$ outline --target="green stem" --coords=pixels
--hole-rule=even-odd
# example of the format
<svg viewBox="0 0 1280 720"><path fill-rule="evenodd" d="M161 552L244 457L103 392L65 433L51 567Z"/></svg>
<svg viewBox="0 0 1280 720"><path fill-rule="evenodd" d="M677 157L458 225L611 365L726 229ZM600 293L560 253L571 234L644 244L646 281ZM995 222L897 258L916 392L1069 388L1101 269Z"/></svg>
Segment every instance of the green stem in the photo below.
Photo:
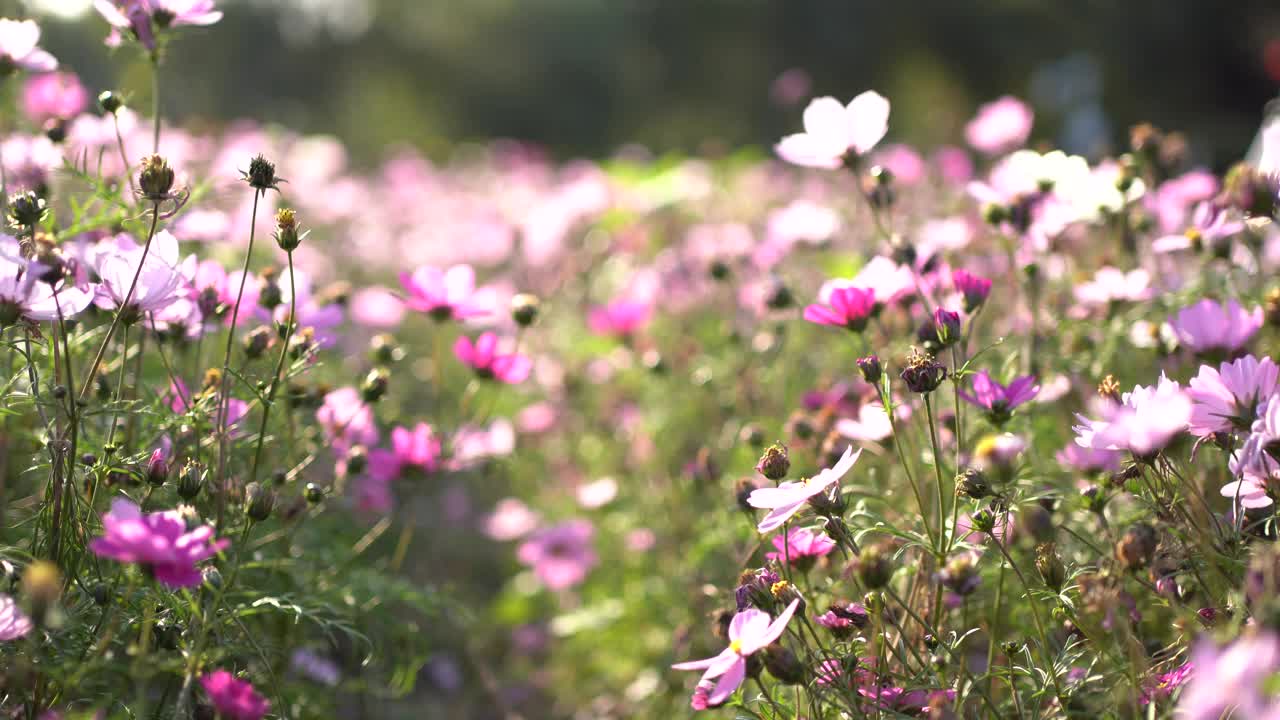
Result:
<svg viewBox="0 0 1280 720"><path fill-rule="evenodd" d="M289 349L289 345L295 321L296 305L296 292L292 251L287 252L290 290L290 301L289 314L281 349L263 407L262 415L250 478L251 482L257 480L267 426L270 415L281 380Z"/></svg>

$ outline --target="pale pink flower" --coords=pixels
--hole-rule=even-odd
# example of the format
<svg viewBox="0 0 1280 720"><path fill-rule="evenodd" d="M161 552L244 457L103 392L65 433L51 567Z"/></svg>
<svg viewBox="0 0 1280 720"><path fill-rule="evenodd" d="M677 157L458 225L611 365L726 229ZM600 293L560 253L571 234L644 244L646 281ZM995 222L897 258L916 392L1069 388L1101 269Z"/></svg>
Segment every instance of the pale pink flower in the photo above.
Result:
<svg viewBox="0 0 1280 720"><path fill-rule="evenodd" d="M609 335L623 337L631 336L650 321L653 309L651 303L636 300L618 299L610 302L605 305L592 308L588 315L588 325L594 334Z"/></svg>
<svg viewBox="0 0 1280 720"><path fill-rule="evenodd" d="M420 421L414 428L394 427L391 436L394 454L401 464L416 466L427 471L435 470L441 459L441 443L430 425Z"/></svg>
<svg viewBox="0 0 1280 720"><path fill-rule="evenodd" d="M517 559L522 563L531 566L536 576L551 590L563 590L582 583L591 569L600 562L592 546L595 529L589 521L579 519L568 521L535 533L530 539L521 544L517 551Z"/></svg>
<svg viewBox="0 0 1280 720"><path fill-rule="evenodd" d="M1150 387L1136 386L1133 391L1123 394L1120 403L1108 402L1101 407L1102 419L1094 420L1077 414L1080 424L1074 428L1077 434L1076 442L1086 448L1110 450L1126 450L1139 457L1146 457L1162 449L1186 429L1192 417L1192 403L1178 383L1162 375L1157 385Z"/></svg>
<svg viewBox="0 0 1280 720"><path fill-rule="evenodd" d="M475 271L468 265L457 265L444 270L429 266L421 267L411 273L405 272L400 275L400 283L408 294L404 305L410 309L426 313L439 320L457 319L462 320L490 315L494 309L493 290L486 288L477 289L475 283Z"/></svg>
<svg viewBox="0 0 1280 720"><path fill-rule="evenodd" d="M38 47L41 32L39 27L34 21L28 20L21 21L4 18L0 20L0 65L7 65L34 72L48 72L56 69L58 65L57 60L49 53Z"/></svg>
<svg viewBox="0 0 1280 720"><path fill-rule="evenodd" d="M76 74L69 72L55 72L33 76L27 80L23 87L22 100L22 107L25 114L36 123L41 123L52 118L67 120L80 113L88 104L88 93Z"/></svg>
<svg viewBox="0 0 1280 720"><path fill-rule="evenodd" d="M822 470L816 475L806 480L785 482L777 487L756 489L748 497L748 502L752 507L770 510L769 514L758 524L757 528L760 533L770 532L781 526L804 507L811 498L826 492L830 486L837 483L853 467L862 451L854 452L850 445L846 450L838 462L831 468Z"/></svg>
<svg viewBox="0 0 1280 720"><path fill-rule="evenodd" d="M1232 362L1224 362L1217 369L1202 364L1196 377L1190 380L1187 394L1192 399L1193 409L1188 430L1193 434L1199 436L1250 428L1257 416L1258 405L1276 393L1279 368L1268 356L1260 361L1251 354Z"/></svg>
<svg viewBox="0 0 1280 720"><path fill-rule="evenodd" d="M805 132L784 137L774 148L782 159L797 165L834 169L842 166L850 151L858 155L865 155L886 135L890 106L888 100L874 91L867 91L857 96L846 106L830 96L812 100L802 115Z"/></svg>
<svg viewBox="0 0 1280 720"><path fill-rule="evenodd" d="M1207 298L1177 312L1169 321L1180 345L1196 353L1220 352L1230 356L1242 350L1262 326L1264 319L1263 309L1257 306L1249 312L1233 299L1221 304Z"/></svg>
<svg viewBox="0 0 1280 720"><path fill-rule="evenodd" d="M6 594L0 593L0 642L8 642L22 637L28 634L33 628L32 622L22 611L12 597Z"/></svg>
<svg viewBox="0 0 1280 720"><path fill-rule="evenodd" d="M1019 99L1011 96L1005 96L980 107L976 115L965 127L965 137L970 146L983 153L993 155L1013 150L1024 145L1029 136L1034 118L1031 108Z"/></svg>
<svg viewBox="0 0 1280 720"><path fill-rule="evenodd" d="M356 388L348 386L331 391L325 396L322 406L316 410L316 419L320 424L327 441L339 455L345 455L354 445L372 446L377 444L380 436L376 424L372 408L365 402Z"/></svg>
<svg viewBox="0 0 1280 720"><path fill-rule="evenodd" d="M705 698L706 706L718 705L727 700L746 678L746 658L770 645L781 637L801 601L798 597L790 603L777 618L770 621L769 613L753 608L737 613L730 622L728 630L729 646L717 656L701 660L676 664L671 667L678 670L704 670L700 683L719 678L714 690Z"/></svg>
<svg viewBox="0 0 1280 720"><path fill-rule="evenodd" d="M540 515L531 509L522 501L516 498L506 498L498 501L493 510L485 519L483 525L484 532L490 537L499 541L509 541L525 536L537 528L541 520Z"/></svg>

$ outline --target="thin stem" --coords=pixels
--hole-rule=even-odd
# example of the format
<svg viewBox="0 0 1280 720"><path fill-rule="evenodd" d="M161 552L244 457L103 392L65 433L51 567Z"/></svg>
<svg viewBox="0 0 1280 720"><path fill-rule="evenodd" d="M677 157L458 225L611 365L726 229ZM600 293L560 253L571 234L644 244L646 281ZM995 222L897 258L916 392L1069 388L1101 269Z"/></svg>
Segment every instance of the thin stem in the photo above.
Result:
<svg viewBox="0 0 1280 720"><path fill-rule="evenodd" d="M152 61L152 111L154 124L153 131L153 154L158 154L161 129L160 100L160 61L158 55L153 54Z"/></svg>
<svg viewBox="0 0 1280 720"><path fill-rule="evenodd" d="M154 201L153 208L153 218L139 263L127 292L115 314L106 336L95 355L94 360L82 385L79 399L83 400L86 393L96 377L106 350L132 300L140 276L148 256L151 245L157 229L160 211L160 201Z"/></svg>
<svg viewBox="0 0 1280 720"><path fill-rule="evenodd" d="M930 393L925 393L923 397L927 418L933 457L933 464L937 486L938 518L939 526L938 531L939 549L944 550L941 540L947 536L944 491L944 484L941 467L941 452L937 434L935 420L932 410L930 397Z"/></svg>
<svg viewBox="0 0 1280 720"><path fill-rule="evenodd" d="M127 179L132 194L136 195L136 188L131 170L131 164L128 158L120 128L118 114L113 113L113 118L115 134L117 141L117 145L123 166L123 171Z"/></svg>
<svg viewBox="0 0 1280 720"><path fill-rule="evenodd" d="M1049 638L1038 609L1036 600L1032 595L1031 586L1006 549L1003 542L992 533L991 539L1003 555L1004 559L1013 570L1025 590L1040 641L1040 651L1043 661L1048 665L1046 669L1051 679L1055 694L1061 707L1067 706L1057 675L1056 665L1049 653L1050 649Z"/></svg>
<svg viewBox="0 0 1280 720"><path fill-rule="evenodd" d="M290 299L289 314L281 349L263 407L262 415L250 478L251 483L257 479L268 421L282 377L289 349L290 340L295 322L296 304L296 292L292 251L288 251L288 260Z"/></svg>
<svg viewBox="0 0 1280 720"><path fill-rule="evenodd" d="M231 354L244 290L249 271L256 231L256 217L261 191L255 187L254 192L249 243L242 269L240 282L225 345L219 394L219 403L216 432L219 439L218 468L216 479L217 501L216 526L221 527L225 509L227 492L226 481L226 457L228 449L228 435L226 425L229 403L229 386Z"/></svg>

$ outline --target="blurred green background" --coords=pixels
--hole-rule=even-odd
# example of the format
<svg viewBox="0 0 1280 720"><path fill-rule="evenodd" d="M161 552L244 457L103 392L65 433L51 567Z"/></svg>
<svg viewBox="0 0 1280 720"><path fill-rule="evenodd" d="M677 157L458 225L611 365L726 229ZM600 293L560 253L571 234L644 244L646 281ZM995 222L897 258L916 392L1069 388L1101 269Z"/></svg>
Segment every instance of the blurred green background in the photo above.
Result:
<svg viewBox="0 0 1280 720"><path fill-rule="evenodd" d="M217 27L184 31L169 58L167 112L184 120L250 117L344 138L358 161L376 161L390 143L407 142L443 158L462 141L505 137L535 142L557 157L602 157L631 142L657 152L715 153L746 144L764 146L799 126L804 100L818 93L847 98L869 87L892 100L891 138L928 146L959 140L963 123L980 103L1009 92L1031 100L1038 112L1034 141L1052 141L1074 151L1095 154L1123 143L1129 126L1143 120L1188 133L1200 162L1220 166L1238 157L1251 141L1280 82L1280 3L1272 0L731 0L222 0L228 16ZM145 99L149 82L135 52L110 52L101 42L107 28L84 0L4 0L6 11L46 17L46 45L96 90L119 82Z"/></svg>

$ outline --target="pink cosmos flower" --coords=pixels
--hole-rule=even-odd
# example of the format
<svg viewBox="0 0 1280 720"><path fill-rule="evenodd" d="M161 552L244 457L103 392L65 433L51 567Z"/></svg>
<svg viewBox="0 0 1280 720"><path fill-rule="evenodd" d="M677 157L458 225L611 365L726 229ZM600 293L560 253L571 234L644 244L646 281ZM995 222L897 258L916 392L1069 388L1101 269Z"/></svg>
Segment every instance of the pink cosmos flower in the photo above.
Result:
<svg viewBox="0 0 1280 720"><path fill-rule="evenodd" d="M105 309L122 310L126 304L130 311L144 313L162 310L180 298L184 292L185 279L179 268L178 246L176 238L163 229L155 234L149 250L136 244L126 235L116 236L114 246L106 245L97 256L96 269L102 281L98 286L96 304ZM136 274L137 284L132 283Z"/></svg>
<svg viewBox="0 0 1280 720"><path fill-rule="evenodd" d="M34 122L38 124L52 118L67 120L82 112L88 102L88 93L76 74L69 72L56 72L32 76L23 86L22 105L24 113Z"/></svg>
<svg viewBox="0 0 1280 720"><path fill-rule="evenodd" d="M577 585L584 581L589 571L597 565L599 560L592 546L594 527L588 520L576 519L539 531L518 547L517 558L521 563L531 566L535 574L549 589L558 591Z"/></svg>
<svg viewBox="0 0 1280 720"><path fill-rule="evenodd" d="M942 180L949 185L962 186L971 180L974 172L973 163L968 153L962 148L951 146L943 146L934 152L932 159Z"/></svg>
<svg viewBox="0 0 1280 720"><path fill-rule="evenodd" d="M400 277L401 285L409 295L404 304L407 308L426 313L439 320L463 320L490 315L494 309L494 292L487 288L477 289L475 283L475 272L470 265L457 265L444 270L429 266L420 267L412 273L402 273Z"/></svg>
<svg viewBox="0 0 1280 720"><path fill-rule="evenodd" d="M1141 705L1148 705L1151 701L1170 697L1175 691L1194 676L1194 663L1186 662L1169 671L1154 676L1145 683L1141 693L1140 701Z"/></svg>
<svg viewBox="0 0 1280 720"><path fill-rule="evenodd" d="M195 587L202 583L201 573L196 564L217 554L229 545L229 540L213 540L214 528L208 525L203 525L189 531L181 514L176 511L167 511L143 514L136 504L125 498L118 498L112 501L111 511L102 517L104 535L93 540L89 548L97 555L125 563L134 563L144 566L160 582L172 588Z"/></svg>
<svg viewBox="0 0 1280 720"><path fill-rule="evenodd" d="M1275 394L1280 367L1267 356L1260 361L1251 354L1232 362L1223 362L1218 369L1202 364L1196 377L1190 379L1188 393L1194 406L1188 431L1201 437L1216 433L1250 428L1255 420L1259 404Z"/></svg>
<svg viewBox="0 0 1280 720"><path fill-rule="evenodd" d="M748 496L748 502L752 507L770 510L769 514L758 524L758 531L762 533L770 532L781 526L806 505L809 499L823 493L833 484L837 483L853 467L861 453L861 449L854 453L852 446L848 446L840 459L832 468L822 470L816 475L806 480L785 482L777 487L756 489Z"/></svg>
<svg viewBox="0 0 1280 720"><path fill-rule="evenodd" d="M1206 245L1212 248L1217 241L1230 238L1243 232L1246 227L1242 219L1235 217L1225 208L1209 202L1202 202L1197 206L1192 218L1192 224L1181 233L1162 236L1152 242L1152 250L1157 253L1166 253L1199 248Z"/></svg>
<svg viewBox="0 0 1280 720"><path fill-rule="evenodd" d="M202 676L201 683L211 702L219 715L228 720L260 720L270 708L270 703L255 691L250 683L236 679L231 673L225 670L217 670Z"/></svg>
<svg viewBox="0 0 1280 720"><path fill-rule="evenodd" d="M1229 356L1241 351L1265 321L1262 307L1256 307L1251 311L1247 311L1233 299L1221 304L1206 298L1188 307L1181 309L1170 319L1170 323L1180 344L1196 353L1220 352Z"/></svg>
<svg viewBox="0 0 1280 720"><path fill-rule="evenodd" d="M812 323L843 327L858 333L864 330L876 304L875 294L874 290L854 287L842 287L832 289L827 301L831 307L817 304L812 304L806 307L803 314L804 319Z"/></svg>
<svg viewBox="0 0 1280 720"><path fill-rule="evenodd" d="M475 370L476 374L483 379L495 379L506 384L518 384L527 379L532 369L531 359L517 353L504 354L498 351L498 338L493 332L484 332L473 342L465 335L459 337L454 346L454 351L458 359Z"/></svg>
<svg viewBox="0 0 1280 720"><path fill-rule="evenodd" d="M1178 435L1186 430L1192 415L1192 403L1177 383L1162 375L1157 385L1152 387L1136 386L1133 391L1123 394L1120 403L1108 402L1101 408L1102 420L1092 420L1082 415L1076 415L1080 422L1074 429L1077 434L1076 443L1087 448L1113 450L1126 450L1139 457L1147 457L1166 446Z"/></svg>
<svg viewBox="0 0 1280 720"><path fill-rule="evenodd" d="M21 610L12 597L6 594L0 593L0 642L8 642L22 637L28 634L33 628L32 622Z"/></svg>
<svg viewBox="0 0 1280 720"><path fill-rule="evenodd" d="M35 72L47 72L55 70L58 65L57 60L50 54L37 46L41 35L40 27L33 21L28 20L20 21L5 18L0 20L0 64Z"/></svg>
<svg viewBox="0 0 1280 720"><path fill-rule="evenodd" d="M1114 472L1120 469L1123 458L1123 453L1118 451L1082 447L1074 442L1070 442L1055 455L1058 462L1066 467L1083 472Z"/></svg>
<svg viewBox="0 0 1280 720"><path fill-rule="evenodd" d="M73 318L85 310L93 301L95 292L66 284L62 279L54 286L39 280L38 276L48 270L37 262L28 261L19 255L16 241L0 235L0 326L5 326L23 319L34 322L50 322L59 319L59 308L64 319Z"/></svg>
<svg viewBox="0 0 1280 720"><path fill-rule="evenodd" d="M965 312L971 313L984 304L991 291L992 285L992 280L970 273L962 269L952 271L951 278L953 287L964 296Z"/></svg>
<svg viewBox="0 0 1280 720"><path fill-rule="evenodd" d="M1190 659L1194 671L1183 689L1177 705L1176 717L1186 720L1216 720L1223 717L1232 717L1271 720L1280 716L1280 700L1276 697L1271 679L1280 667L1280 636L1270 630L1248 631L1229 644L1221 646L1209 638L1201 638L1193 648Z"/></svg>
<svg viewBox="0 0 1280 720"><path fill-rule="evenodd" d="M1280 395L1273 395L1262 400L1256 409L1257 417L1252 424L1250 432L1238 454L1232 457L1229 466L1238 479L1223 486L1220 491L1220 495L1232 499L1245 509L1268 507L1273 502L1268 491L1269 484L1280 475L1280 464L1274 455L1274 449L1280 441Z"/></svg>
<svg viewBox="0 0 1280 720"><path fill-rule="evenodd" d="M1103 267L1098 270L1092 280L1077 285L1074 291L1076 299L1084 305L1094 307L1104 306L1113 301L1139 302L1148 299L1154 295L1150 275L1146 270L1140 269L1125 272L1112 267Z"/></svg>
<svg viewBox="0 0 1280 720"><path fill-rule="evenodd" d="M865 442L878 442L891 436L893 432L893 425L882 404L878 402L869 402L861 405L858 409L856 418L842 418L836 421L834 429L839 435L853 440ZM901 411L907 411L907 406L898 406Z"/></svg>
<svg viewBox="0 0 1280 720"><path fill-rule="evenodd" d="M799 606L801 599L797 598L790 603L777 618L770 621L769 613L753 608L738 612L730 622L728 633L730 644L725 650L715 657L672 665L673 670L704 670L700 683L719 678L714 690L704 699L707 706L719 705L727 700L746 678L746 658L775 642L784 632L787 624Z"/></svg>
<svg viewBox="0 0 1280 720"><path fill-rule="evenodd" d="M833 169L841 167L850 151L858 155L866 155L886 134L890 106L888 100L874 91L868 91L856 96L846 107L832 97L823 97L812 100L802 115L805 132L786 136L774 147L779 156L788 162L803 166Z"/></svg>
<svg viewBox="0 0 1280 720"><path fill-rule="evenodd" d="M402 427L396 427L392 430L391 437L394 454L401 464L417 466L427 471L434 470L439 464L441 457L441 443L430 425L421 421L412 430Z"/></svg>
<svg viewBox="0 0 1280 720"><path fill-rule="evenodd" d="M828 555L836 546L836 542L824 533L816 532L803 528L791 528L785 536L779 535L774 536L771 541L776 550L766 553L766 558L780 563L789 562L792 566L810 567L817 558Z"/></svg>
<svg viewBox="0 0 1280 720"><path fill-rule="evenodd" d="M502 541L514 540L524 536L535 530L541 520L540 516L522 501L516 498L506 498L499 501L484 521L483 529L486 534L495 540Z"/></svg>
<svg viewBox="0 0 1280 720"><path fill-rule="evenodd" d="M993 155L1013 150L1024 145L1030 134L1034 118L1034 114L1030 107L1020 100L1011 96L1005 96L981 106L976 115L965 127L965 137L970 146L983 153Z"/></svg>
<svg viewBox="0 0 1280 720"><path fill-rule="evenodd" d="M380 436L375 421L372 408L365 402L356 388L348 386L331 391L325 397L323 403L316 413L316 418L323 430L327 441L339 455L343 455L355 445L373 446L377 444Z"/></svg>
<svg viewBox="0 0 1280 720"><path fill-rule="evenodd" d="M653 306L647 302L623 299L612 301L605 305L592 308L588 316L588 325L594 334L624 337L633 335L651 320Z"/></svg>
<svg viewBox="0 0 1280 720"><path fill-rule="evenodd" d="M214 24L221 20L223 13L215 9L215 0L94 0L94 8L113 28L112 33L107 39L107 45L114 47L121 43L120 31L130 31L147 50L155 50L156 42L153 28L161 30L184 25L197 26L206 26Z"/></svg>
<svg viewBox="0 0 1280 720"><path fill-rule="evenodd" d="M1031 400L1036 396L1040 389L1034 376L1024 376L1016 378L1005 386L991 378L990 374L985 369L979 371L974 375L972 383L972 393L959 392L960 397L972 404L986 409L995 416L1007 417L1008 413L1018 406Z"/></svg>
<svg viewBox="0 0 1280 720"><path fill-rule="evenodd" d="M835 279L827 281L819 290L819 299L826 302L833 290L842 287L857 287L872 290L878 303L890 306L916 293L917 288L915 271L909 265L900 265L888 257L880 255L873 258L851 279Z"/></svg>

